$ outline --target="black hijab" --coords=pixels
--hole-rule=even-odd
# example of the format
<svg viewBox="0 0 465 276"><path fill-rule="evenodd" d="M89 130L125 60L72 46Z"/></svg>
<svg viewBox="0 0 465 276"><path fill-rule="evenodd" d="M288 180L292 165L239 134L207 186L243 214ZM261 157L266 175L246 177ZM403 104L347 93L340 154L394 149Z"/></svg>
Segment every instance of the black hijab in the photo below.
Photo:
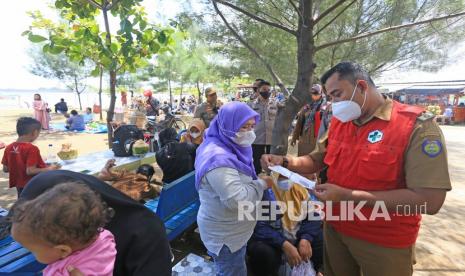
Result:
<svg viewBox="0 0 465 276"><path fill-rule="evenodd" d="M166 128L159 133L159 137L160 147L164 147L168 143L177 141L177 133L175 129L173 128Z"/></svg>
<svg viewBox="0 0 465 276"><path fill-rule="evenodd" d="M115 238L117 253L113 275L171 275L171 251L163 223L158 216L144 206L102 181L92 176L65 170L58 170L56 171L44 172L31 179L22 193L20 199L25 200L31 200L57 184L67 181L76 181L84 183L97 192L109 207L113 208L115 212L114 216L105 228L112 232Z"/></svg>

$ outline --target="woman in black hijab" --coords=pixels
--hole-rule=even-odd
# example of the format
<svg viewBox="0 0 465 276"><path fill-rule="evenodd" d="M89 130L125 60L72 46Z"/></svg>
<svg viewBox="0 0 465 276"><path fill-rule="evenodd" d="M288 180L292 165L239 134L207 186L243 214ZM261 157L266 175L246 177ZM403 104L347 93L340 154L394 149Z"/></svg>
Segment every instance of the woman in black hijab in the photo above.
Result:
<svg viewBox="0 0 465 276"><path fill-rule="evenodd" d="M114 270L114 275L171 275L171 264L172 254L166 234L163 222L151 211L144 206L102 181L92 176L65 170L58 170L56 171L44 172L31 179L21 195L20 200L31 200L57 184L71 181L83 183L91 188L101 196L108 206L114 209L115 213L111 221L104 227L113 233L115 239L117 252Z"/></svg>
<svg viewBox="0 0 465 276"><path fill-rule="evenodd" d="M160 148L156 153L156 162L163 172L163 176L162 183L170 183L194 170L194 166L196 150L196 145L189 143L179 143L176 138L178 134L174 128L168 128L161 131L159 135Z"/></svg>

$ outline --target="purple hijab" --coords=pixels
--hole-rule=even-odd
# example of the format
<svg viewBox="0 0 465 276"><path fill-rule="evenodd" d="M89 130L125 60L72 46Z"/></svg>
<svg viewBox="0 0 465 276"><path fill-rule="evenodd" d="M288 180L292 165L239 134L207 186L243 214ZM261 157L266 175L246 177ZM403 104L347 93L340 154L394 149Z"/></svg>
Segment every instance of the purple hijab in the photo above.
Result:
<svg viewBox="0 0 465 276"><path fill-rule="evenodd" d="M226 167L235 169L242 173L250 176L254 179L258 179L253 165L252 146L243 147L236 144L232 139L240 129L249 119L254 118L258 122L260 118L258 113L252 110L247 104L240 102L231 102L221 107L217 116L212 121L205 133L204 140L197 150L195 164L195 184L198 191L202 178L207 172L220 167Z"/></svg>

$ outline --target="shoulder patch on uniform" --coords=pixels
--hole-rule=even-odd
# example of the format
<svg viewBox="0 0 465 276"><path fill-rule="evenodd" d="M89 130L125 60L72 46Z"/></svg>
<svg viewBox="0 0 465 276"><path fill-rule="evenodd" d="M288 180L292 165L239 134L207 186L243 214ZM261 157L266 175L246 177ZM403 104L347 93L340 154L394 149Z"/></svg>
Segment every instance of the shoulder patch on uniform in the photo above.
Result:
<svg viewBox="0 0 465 276"><path fill-rule="evenodd" d="M422 144L422 149L423 153L432 158L436 157L437 156L442 152L443 148L442 142L439 140L433 140L425 139Z"/></svg>
<svg viewBox="0 0 465 276"><path fill-rule="evenodd" d="M430 112L424 111L421 115L417 117L417 120L421 121L425 121L433 119L436 116Z"/></svg>

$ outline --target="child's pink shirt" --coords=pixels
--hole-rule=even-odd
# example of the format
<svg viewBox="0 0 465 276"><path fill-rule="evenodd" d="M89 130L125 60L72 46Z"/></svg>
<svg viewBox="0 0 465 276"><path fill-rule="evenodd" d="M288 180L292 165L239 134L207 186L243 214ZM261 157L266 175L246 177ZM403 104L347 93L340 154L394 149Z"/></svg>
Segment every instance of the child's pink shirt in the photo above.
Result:
<svg viewBox="0 0 465 276"><path fill-rule="evenodd" d="M50 264L44 269L43 274L45 276L68 276L69 274L67 270L68 266L72 266L80 271L87 276L109 276L113 275L113 271L116 254L115 242L113 234L107 230L103 230L92 244L86 248L79 251L76 251L66 258Z"/></svg>

